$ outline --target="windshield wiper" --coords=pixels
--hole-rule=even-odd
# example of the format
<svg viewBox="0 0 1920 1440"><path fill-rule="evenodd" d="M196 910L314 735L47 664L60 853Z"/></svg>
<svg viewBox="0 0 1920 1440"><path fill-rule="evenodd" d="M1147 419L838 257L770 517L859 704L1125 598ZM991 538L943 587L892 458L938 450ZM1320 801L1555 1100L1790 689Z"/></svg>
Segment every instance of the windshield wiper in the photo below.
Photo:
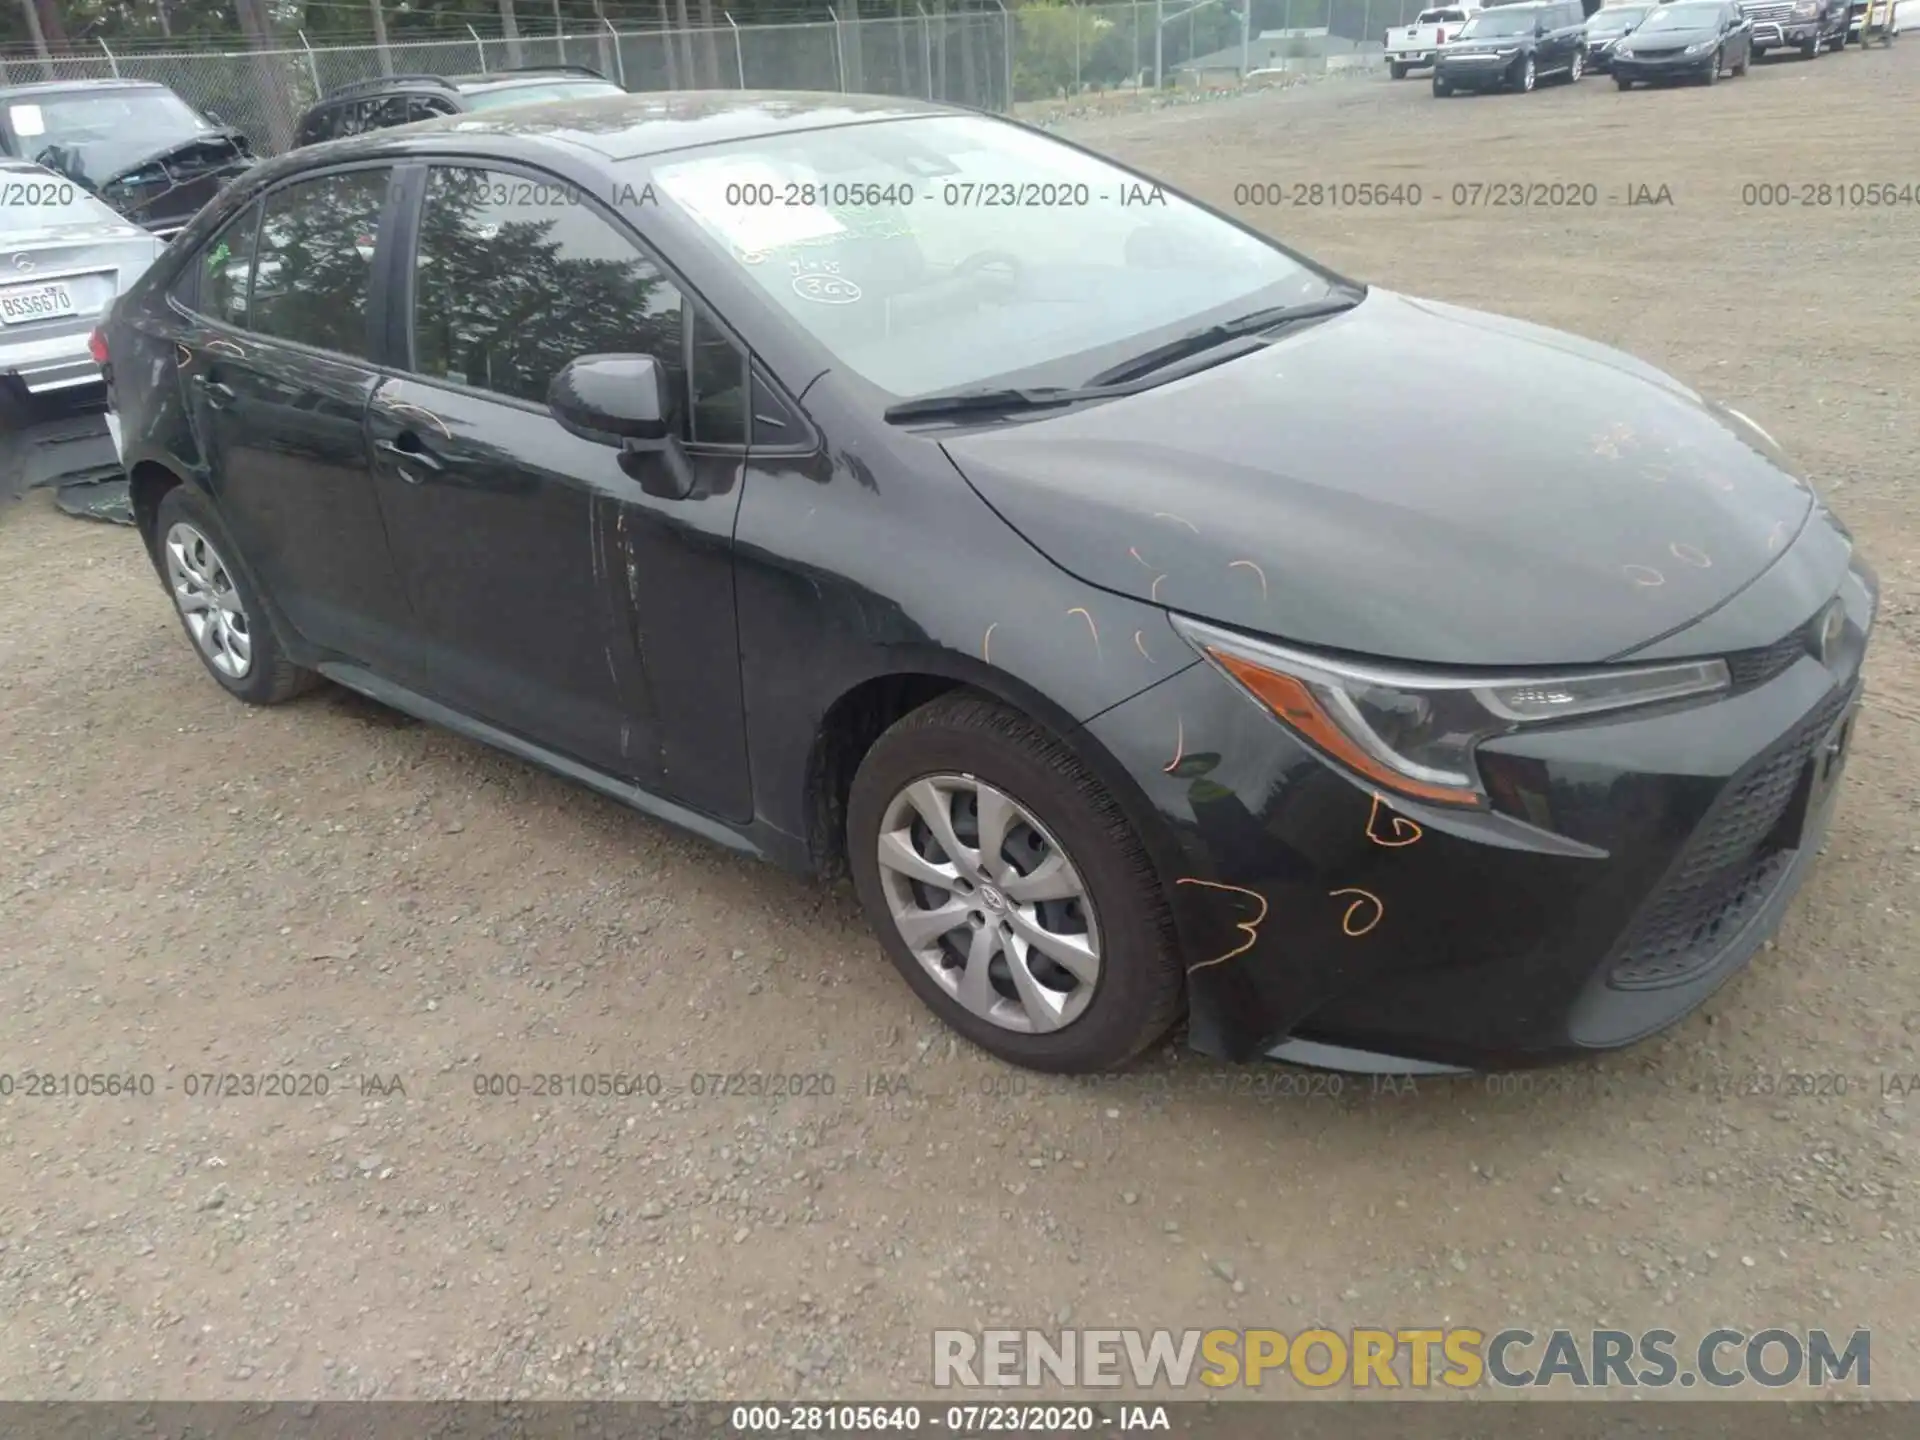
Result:
<svg viewBox="0 0 1920 1440"><path fill-rule="evenodd" d="M1272 307L1199 329L1135 356L1093 376L1087 383L1091 388L1122 384L1142 377L1178 361L1199 354L1234 339L1292 323L1343 313L1359 304L1363 294L1345 291L1310 302L1290 306Z"/></svg>
<svg viewBox="0 0 1920 1440"><path fill-rule="evenodd" d="M1004 388L978 388L924 396L894 404L883 412L883 418L889 422L979 412L1000 412L1035 409L1071 404L1090 399L1109 398L1122 392L1106 387L1062 387Z"/></svg>

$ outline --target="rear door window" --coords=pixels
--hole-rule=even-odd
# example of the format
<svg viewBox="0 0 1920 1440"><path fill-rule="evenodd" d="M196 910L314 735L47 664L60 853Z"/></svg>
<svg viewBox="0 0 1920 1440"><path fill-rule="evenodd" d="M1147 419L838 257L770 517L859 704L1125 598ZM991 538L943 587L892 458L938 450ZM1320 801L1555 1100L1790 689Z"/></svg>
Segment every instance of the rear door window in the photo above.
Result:
<svg viewBox="0 0 1920 1440"><path fill-rule="evenodd" d="M332 173L290 185L267 195L258 238L248 328L256 332L343 355L365 359L370 353L368 314L372 272L391 171L385 167Z"/></svg>
<svg viewBox="0 0 1920 1440"><path fill-rule="evenodd" d="M256 203L230 222L203 247L187 276L191 290L180 298L203 316L237 328L247 328L247 304L260 208Z"/></svg>

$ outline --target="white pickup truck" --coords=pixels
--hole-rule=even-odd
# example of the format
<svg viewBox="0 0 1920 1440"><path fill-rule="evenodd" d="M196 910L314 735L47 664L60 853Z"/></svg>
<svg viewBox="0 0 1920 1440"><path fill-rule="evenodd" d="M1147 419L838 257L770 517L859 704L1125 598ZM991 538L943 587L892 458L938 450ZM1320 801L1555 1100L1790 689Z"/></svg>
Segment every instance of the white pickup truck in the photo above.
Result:
<svg viewBox="0 0 1920 1440"><path fill-rule="evenodd" d="M1483 7L1475 0L1421 11L1412 24L1388 29L1385 33L1384 48L1391 77L1396 80L1405 78L1410 69L1432 65L1437 52L1471 15Z"/></svg>

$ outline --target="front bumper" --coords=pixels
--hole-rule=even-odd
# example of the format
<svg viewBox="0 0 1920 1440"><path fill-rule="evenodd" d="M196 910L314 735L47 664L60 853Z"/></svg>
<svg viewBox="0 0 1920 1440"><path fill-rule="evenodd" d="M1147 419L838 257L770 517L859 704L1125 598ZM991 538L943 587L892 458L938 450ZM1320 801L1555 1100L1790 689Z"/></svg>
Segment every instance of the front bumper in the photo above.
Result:
<svg viewBox="0 0 1920 1440"><path fill-rule="evenodd" d="M1435 52L1427 50L1396 53L1388 51L1385 58L1389 64L1398 64L1415 68L1431 65L1435 62Z"/></svg>
<svg viewBox="0 0 1920 1440"><path fill-rule="evenodd" d="M1519 54L1503 56L1494 55L1481 60L1464 57L1441 57L1435 61L1435 78L1456 89L1498 89L1508 84L1523 61Z"/></svg>
<svg viewBox="0 0 1920 1440"><path fill-rule="evenodd" d="M1750 41L1754 51L1784 46L1799 47L1810 44L1822 37L1822 25L1817 21L1782 24L1767 22L1755 23Z"/></svg>
<svg viewBox="0 0 1920 1440"><path fill-rule="evenodd" d="M1611 64L1611 73L1620 79L1652 81L1663 79L1696 78L1705 74L1714 67L1714 54L1711 50L1702 55L1681 55L1645 58L1615 55Z"/></svg>
<svg viewBox="0 0 1920 1440"><path fill-rule="evenodd" d="M1609 70L1613 59L1614 41L1601 44L1589 44L1586 50L1585 69L1590 72L1601 73Z"/></svg>
<svg viewBox="0 0 1920 1440"><path fill-rule="evenodd" d="M1484 745L1479 755L1493 810L1470 815L1375 799L1372 791L1322 760L1207 665L1196 665L1094 720L1088 731L1132 772L1171 835L1179 872L1163 876L1189 966L1190 1040L1199 1050L1233 1060L1358 1052L1379 1068L1514 1068L1629 1044L1681 1019L1743 966L1777 926L1817 853L1844 761L1878 589L1871 571L1827 540L1820 595L1799 594L1809 619L1837 586L1847 605L1847 630L1826 663L1793 645L1767 647L1773 674L1749 669L1733 693L1712 700L1538 728Z"/></svg>

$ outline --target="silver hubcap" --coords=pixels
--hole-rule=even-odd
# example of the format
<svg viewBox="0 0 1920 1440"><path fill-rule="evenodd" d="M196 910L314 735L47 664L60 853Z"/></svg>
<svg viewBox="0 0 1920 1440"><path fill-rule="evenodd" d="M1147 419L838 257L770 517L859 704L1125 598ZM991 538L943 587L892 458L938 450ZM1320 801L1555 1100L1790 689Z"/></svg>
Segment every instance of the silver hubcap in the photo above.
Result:
<svg viewBox="0 0 1920 1440"><path fill-rule="evenodd" d="M169 528L165 541L166 570L175 601L194 639L213 667L233 679L243 679L251 667L251 625L223 561L206 537L190 524L178 523Z"/></svg>
<svg viewBox="0 0 1920 1440"><path fill-rule="evenodd" d="M1572 79L1576 81L1580 79L1583 72L1584 58L1582 52L1576 52L1572 60L1570 74Z"/></svg>
<svg viewBox="0 0 1920 1440"><path fill-rule="evenodd" d="M1530 58L1525 63L1523 74L1523 88L1529 90L1533 88L1536 74L1534 61Z"/></svg>
<svg viewBox="0 0 1920 1440"><path fill-rule="evenodd" d="M962 1007L1003 1028L1024 1033L1054 1032L1082 1016L1101 976L1100 939L1092 904L1072 860L1030 810L1003 792L968 775L940 774L919 779L896 795L885 812L877 847L882 886L898 932L926 972Z"/></svg>

